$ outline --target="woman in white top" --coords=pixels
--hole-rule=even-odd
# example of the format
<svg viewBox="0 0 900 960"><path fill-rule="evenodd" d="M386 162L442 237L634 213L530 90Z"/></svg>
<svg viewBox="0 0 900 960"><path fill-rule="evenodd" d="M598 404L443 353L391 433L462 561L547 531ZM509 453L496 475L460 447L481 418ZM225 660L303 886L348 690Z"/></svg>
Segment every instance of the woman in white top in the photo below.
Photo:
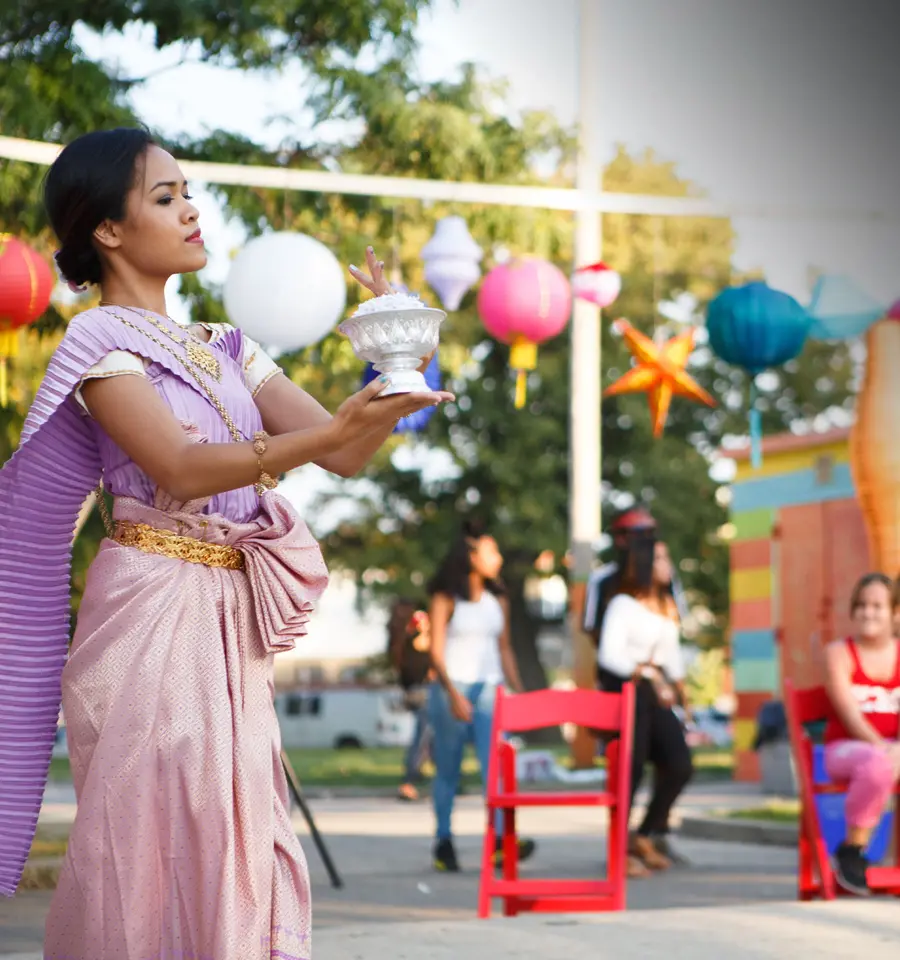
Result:
<svg viewBox="0 0 900 960"><path fill-rule="evenodd" d="M430 687L429 718L432 730L432 753L436 768L433 800L437 824L433 863L437 870L456 872L459 868L452 839L451 820L466 742L473 742L486 783L496 689L504 681L513 692L523 691L510 641L508 603L498 578L504 561L495 540L470 520L442 564L430 586L431 655L437 681ZM529 856L535 847L530 841L519 842L520 859Z"/></svg>
<svg viewBox="0 0 900 960"><path fill-rule="evenodd" d="M629 876L646 876L649 869L666 869L670 864L667 838L669 813L693 774L692 762L682 722L674 711L674 706L686 706L683 683L685 674L679 639L679 618L671 590L672 566L666 544L647 538L630 544L623 554L617 590L606 610L601 628L598 662L601 687L614 692L631 679L636 685L636 709L632 771L632 803L648 760L655 768L653 791L642 823L630 841Z"/></svg>

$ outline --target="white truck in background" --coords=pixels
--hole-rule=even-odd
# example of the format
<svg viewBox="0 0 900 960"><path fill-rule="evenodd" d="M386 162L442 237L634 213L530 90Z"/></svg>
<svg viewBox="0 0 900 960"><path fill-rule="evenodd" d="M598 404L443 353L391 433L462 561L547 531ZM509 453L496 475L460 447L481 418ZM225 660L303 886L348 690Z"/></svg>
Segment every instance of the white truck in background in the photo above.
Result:
<svg viewBox="0 0 900 960"><path fill-rule="evenodd" d="M354 686L314 688L275 694L275 707L280 726L283 746L287 748L338 749L356 749L372 747L405 747L412 738L414 718L403 706L402 693L398 688L367 688Z"/></svg>

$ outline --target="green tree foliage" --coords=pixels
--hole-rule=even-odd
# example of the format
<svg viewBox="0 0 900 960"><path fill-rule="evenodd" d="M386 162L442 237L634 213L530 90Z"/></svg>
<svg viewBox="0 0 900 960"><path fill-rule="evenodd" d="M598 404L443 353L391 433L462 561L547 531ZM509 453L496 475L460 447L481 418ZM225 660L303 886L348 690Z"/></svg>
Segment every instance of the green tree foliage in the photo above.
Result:
<svg viewBox="0 0 900 960"><path fill-rule="evenodd" d="M140 123L128 97L146 78L127 75L118 67L88 59L78 41L90 29L108 37L134 25L149 28L157 49L180 43L185 58L247 69L277 69L291 58L300 57L310 74L310 91L324 101L346 72L353 75L353 60L366 51L375 66L387 61L395 71L408 63L417 18L432 0L349 0L339 3L316 0L266 0L250 3L240 0L99 0L13 0L0 6L0 135L25 139L64 143L90 130ZM40 195L44 169L39 166L0 159L0 228L28 240L49 259L56 245L45 221ZM168 144L182 155L198 155L237 162L252 158L241 139L222 132L201 149L188 140ZM0 434L15 444L22 415L33 395L26 389L14 395L17 409L0 410ZM35 326L43 334L61 331L72 312L55 302ZM217 312L200 294L191 298L209 314ZM189 291L198 292L197 283L189 283Z"/></svg>

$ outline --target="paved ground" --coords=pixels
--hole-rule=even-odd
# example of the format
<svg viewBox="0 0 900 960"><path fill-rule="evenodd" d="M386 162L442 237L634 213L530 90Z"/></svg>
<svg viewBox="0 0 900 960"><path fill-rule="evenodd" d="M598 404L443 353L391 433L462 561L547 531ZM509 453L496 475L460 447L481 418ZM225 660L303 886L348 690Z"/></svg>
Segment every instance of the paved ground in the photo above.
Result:
<svg viewBox="0 0 900 960"><path fill-rule="evenodd" d="M715 907L691 910L667 910L649 915L639 912L579 918L532 917L450 923L358 925L349 928L322 930L315 939L316 955L336 960L501 960L536 958L547 960L759 960L896 960L900 946L900 911L892 901L819 904L775 903L745 907Z"/></svg>
<svg viewBox="0 0 900 960"><path fill-rule="evenodd" d="M363 957L372 958L405 954L369 952L369 943L399 937L408 944L442 940L440 930L451 931L457 945L449 953L434 952L435 959L462 955L472 935L509 950L533 935L508 932L506 921L474 921L483 813L477 796L460 799L455 823L459 852L465 872L456 876L434 874L428 865L433 818L428 804L403 805L391 800L319 800L313 805L317 823L345 880L345 889L332 891L310 838L304 840L314 885L314 918L318 955L331 959ZM679 846L693 861L692 867L631 884L628 908L635 911L741 905L756 901L783 901L793 899L795 857L791 850L685 840ZM603 814L583 807L564 811L526 810L520 814L520 831L537 838L540 852L525 868L531 876L597 876L605 859ZM0 954L25 954L30 960L38 956L50 893L22 893L12 900L0 900ZM537 921L534 938L562 938L559 949L521 952L517 956L574 960L582 955L560 946L567 938L593 945L591 957L598 957L595 940L606 940L607 932L593 929L594 919L547 918ZM681 812L748 804L749 789L728 785L695 787L682 803ZM43 823L64 822L72 817L71 797L64 791L50 790L42 816ZM652 921L637 919L637 931L664 929L669 920L654 914ZM302 820L295 816L298 832L304 833ZM433 955L416 952L417 959Z"/></svg>

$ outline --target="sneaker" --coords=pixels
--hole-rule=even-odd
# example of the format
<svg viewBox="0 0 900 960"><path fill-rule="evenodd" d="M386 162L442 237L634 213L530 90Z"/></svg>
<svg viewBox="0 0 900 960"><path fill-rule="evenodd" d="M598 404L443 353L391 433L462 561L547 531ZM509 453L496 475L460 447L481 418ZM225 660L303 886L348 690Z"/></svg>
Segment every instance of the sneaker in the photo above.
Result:
<svg viewBox="0 0 900 960"><path fill-rule="evenodd" d="M526 838L517 838L518 860L520 863L529 859L534 853L536 849L536 844L533 840ZM493 860L494 865L498 866L502 865L503 861L502 838L497 838Z"/></svg>
<svg viewBox="0 0 900 960"><path fill-rule="evenodd" d="M866 872L868 863L863 854L861 847L846 843L842 843L833 856L832 861L836 882L843 890L858 896L867 896L871 893L867 880Z"/></svg>
<svg viewBox="0 0 900 960"><path fill-rule="evenodd" d="M690 860L674 848L669 840L668 835L660 835L653 838L653 843L657 852L669 861L673 865L677 867L685 867L690 866Z"/></svg>
<svg viewBox="0 0 900 960"><path fill-rule="evenodd" d="M436 842L433 853L433 865L435 870L442 872L459 872L460 870L452 840L448 839L440 839Z"/></svg>

